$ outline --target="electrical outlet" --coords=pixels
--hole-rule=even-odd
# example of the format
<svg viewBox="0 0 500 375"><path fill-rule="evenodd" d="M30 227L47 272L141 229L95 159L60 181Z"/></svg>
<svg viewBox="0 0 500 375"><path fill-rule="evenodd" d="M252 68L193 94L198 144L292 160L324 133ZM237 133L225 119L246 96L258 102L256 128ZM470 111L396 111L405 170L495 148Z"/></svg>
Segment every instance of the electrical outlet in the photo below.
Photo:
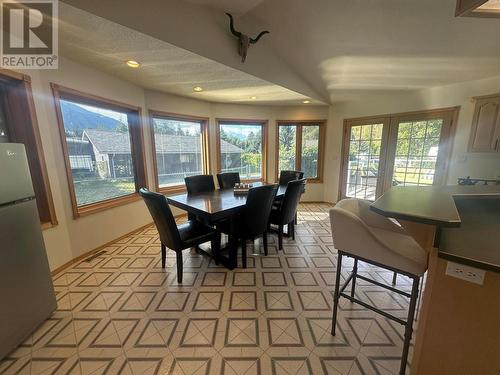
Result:
<svg viewBox="0 0 500 375"><path fill-rule="evenodd" d="M484 281L485 271L480 269L452 262L447 262L446 275L447 275L480 285L482 285Z"/></svg>

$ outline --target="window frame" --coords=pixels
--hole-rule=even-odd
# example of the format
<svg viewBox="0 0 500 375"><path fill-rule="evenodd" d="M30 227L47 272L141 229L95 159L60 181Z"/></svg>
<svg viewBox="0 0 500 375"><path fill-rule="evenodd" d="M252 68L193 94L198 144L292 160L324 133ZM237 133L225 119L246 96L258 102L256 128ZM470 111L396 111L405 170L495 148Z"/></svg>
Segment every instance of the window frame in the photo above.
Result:
<svg viewBox="0 0 500 375"><path fill-rule="evenodd" d="M258 181L267 182L267 167L268 145L268 120L256 119L243 119L221 118L216 118L216 153L217 173L221 173L221 146L220 129L221 125L233 125L254 126L256 125L261 126L262 161L261 166L262 176L258 179L241 179L242 182L256 182Z"/></svg>
<svg viewBox="0 0 500 375"><path fill-rule="evenodd" d="M74 219L130 203L141 199L138 191L140 187L148 187L147 172L145 160L145 155L144 138L142 128L142 109L141 107L128 104L83 92L54 83L50 83L53 95L57 121L65 165L67 180ZM79 206L77 204L76 195L69 157L68 149L66 141L64 123L60 103L60 99L98 107L105 109L127 113L129 125L129 132L131 143L131 155L134 167L134 172L135 192L129 194Z"/></svg>
<svg viewBox="0 0 500 375"><path fill-rule="evenodd" d="M197 116L180 114L154 110L148 110L149 118L149 126L151 145L151 149L153 161L153 168L156 191L165 194L171 194L185 192L186 188L185 183L166 187L160 187L159 183L157 161L154 126L154 118L185 121L200 123L202 142L202 158L203 174L210 174L211 170L210 159L209 130L209 118Z"/></svg>
<svg viewBox="0 0 500 375"><path fill-rule="evenodd" d="M460 106L399 113L344 119L343 124L343 132L340 173L338 195L339 200L346 198L346 180L348 167L350 132L352 126L380 123L384 125L382 136L382 141L380 154L379 171L376 196L378 197L390 188L392 183L392 173L394 165L397 141L397 134L399 123L407 121L429 120L437 118L443 118L443 124L440 137L440 150L438 158L436 162L436 171L434 185L441 185L446 183L448 176L451 155L453 143Z"/></svg>
<svg viewBox="0 0 500 375"><path fill-rule="evenodd" d="M276 120L276 126L275 149L276 150L275 171L276 171L275 176L277 182L279 179L279 132L280 126L296 126L295 168L296 170L300 171L302 162L302 129L306 126L319 126L318 153L318 164L317 177L313 178L307 178L307 183L323 183L324 173L325 142L326 134L326 124L327 120L323 119L319 120Z"/></svg>
<svg viewBox="0 0 500 375"><path fill-rule="evenodd" d="M47 229L58 225L45 159L36 112L33 96L31 77L28 75L4 69L0 69L0 82L6 86L5 99L6 118L10 141L14 142L23 143L25 146L34 190L42 229Z"/></svg>

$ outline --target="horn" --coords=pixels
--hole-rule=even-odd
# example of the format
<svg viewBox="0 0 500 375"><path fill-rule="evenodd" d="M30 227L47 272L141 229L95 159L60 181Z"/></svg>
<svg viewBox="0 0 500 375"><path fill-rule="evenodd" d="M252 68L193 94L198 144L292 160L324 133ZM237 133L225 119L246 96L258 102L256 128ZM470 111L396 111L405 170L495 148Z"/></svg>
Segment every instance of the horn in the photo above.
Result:
<svg viewBox="0 0 500 375"><path fill-rule="evenodd" d="M260 32L256 38L250 38L250 43L254 44L257 43L260 38L265 34L271 33L270 32L266 30L267 31L264 31Z"/></svg>
<svg viewBox="0 0 500 375"><path fill-rule="evenodd" d="M239 38L241 37L241 33L235 30L234 25L234 23L232 15L229 13L225 13L230 19L230 30L232 33L234 35Z"/></svg>

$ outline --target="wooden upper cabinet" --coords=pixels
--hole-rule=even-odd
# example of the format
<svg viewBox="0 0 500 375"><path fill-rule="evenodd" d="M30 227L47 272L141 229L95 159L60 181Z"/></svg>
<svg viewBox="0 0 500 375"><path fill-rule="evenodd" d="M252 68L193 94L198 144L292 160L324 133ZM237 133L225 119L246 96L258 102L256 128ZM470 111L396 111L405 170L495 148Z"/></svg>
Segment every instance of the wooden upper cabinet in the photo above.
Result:
<svg viewBox="0 0 500 375"><path fill-rule="evenodd" d="M469 144L469 151L474 152L500 152L500 94L499 94L480 97L475 97L476 103L472 126Z"/></svg>

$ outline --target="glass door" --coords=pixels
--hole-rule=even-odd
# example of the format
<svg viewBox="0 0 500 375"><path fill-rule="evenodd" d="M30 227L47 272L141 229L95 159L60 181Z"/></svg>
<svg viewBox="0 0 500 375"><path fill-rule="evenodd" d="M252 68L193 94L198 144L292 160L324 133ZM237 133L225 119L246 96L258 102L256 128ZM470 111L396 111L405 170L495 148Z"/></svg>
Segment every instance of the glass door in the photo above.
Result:
<svg viewBox="0 0 500 375"><path fill-rule="evenodd" d="M340 198L359 198L373 201L392 186L428 186L445 183L446 177L446 164L449 157L451 128L457 109L453 108L448 110L423 112L406 115L390 115L386 117L369 118L345 121L344 130L343 160L342 178Z"/></svg>
<svg viewBox="0 0 500 375"><path fill-rule="evenodd" d="M393 118L391 122L388 145L386 175L384 185L384 191L393 186L430 186L445 183L445 166L449 153L449 139L452 117L449 113L437 113L427 115L425 114L407 117Z"/></svg>
<svg viewBox="0 0 500 375"><path fill-rule="evenodd" d="M381 118L377 120L368 122L351 122L345 127L344 142L344 164L342 192L342 197L349 197L373 200L380 194L384 179L385 144L387 136L389 124L388 119Z"/></svg>

